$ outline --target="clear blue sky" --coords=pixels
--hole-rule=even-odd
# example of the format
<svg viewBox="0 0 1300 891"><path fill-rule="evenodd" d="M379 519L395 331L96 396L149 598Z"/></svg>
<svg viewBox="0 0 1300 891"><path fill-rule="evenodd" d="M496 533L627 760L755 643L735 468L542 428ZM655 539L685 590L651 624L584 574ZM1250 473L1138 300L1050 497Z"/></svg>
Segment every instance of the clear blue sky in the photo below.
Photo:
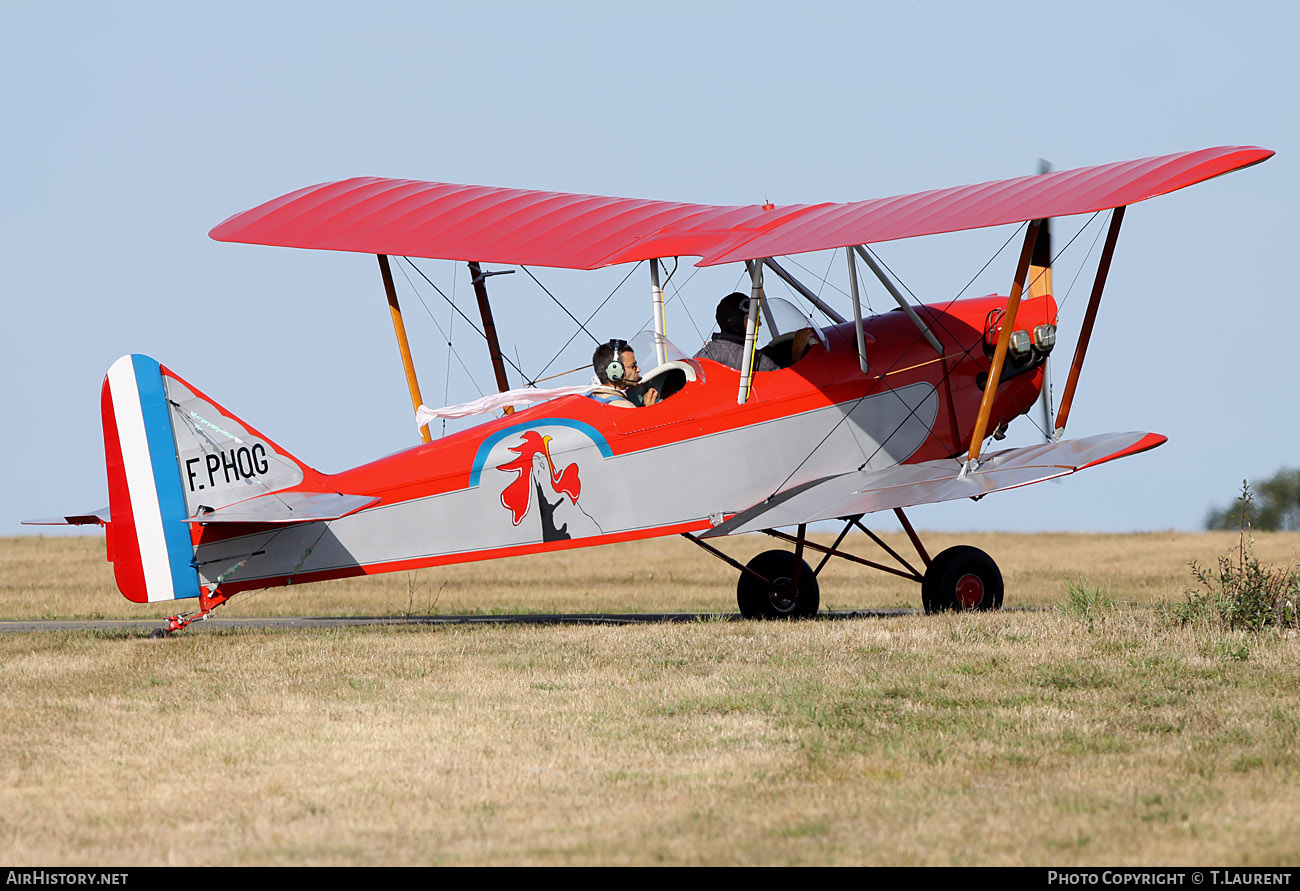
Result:
<svg viewBox="0 0 1300 891"><path fill-rule="evenodd" d="M416 442L410 408L373 257L214 243L206 231L231 214L303 185L361 174L716 203L846 201L1026 174L1044 156L1061 169L1223 144L1257 144L1279 151L1267 164L1130 208L1071 426L1073 435L1142 428L1170 436L1164 448L1065 480L965 504L916 509L918 527L1125 530L1199 527L1208 506L1231 499L1240 482L1299 462L1294 335L1300 318L1289 273L1298 185L1297 6L1289 3L760 3L550 4L318 3L55 3L8 0L0 8L0 59L6 181L0 219L4 310L0 534L20 533L19 519L106 504L99 412L100 381L112 360L130 351L153 355L323 471L339 470ZM880 253L923 300L950 299L1009 234L999 230L882 245ZM534 371L572 332L572 324L522 273L491 282L503 338ZM477 396L424 310L398 276L427 402L454 402ZM635 276L592 325L597 337L630 336L649 318L644 275ZM584 317L625 274L617 268L583 277L536 271ZM1064 305L1057 391L1087 297L1094 256ZM682 296L701 325L736 275L694 278ZM491 388L485 351L470 335L456 345L483 388ZM1005 253L975 292L1006 291L1015 258ZM670 306L670 335L690 352L699 340L684 312ZM1056 273L1061 297L1092 240L1086 235ZM559 368L589 359L591 342L581 335ZM453 268L429 261L428 272L449 289ZM445 329L449 309L426 289L430 310ZM1057 228L1061 245L1082 221L1065 219Z"/></svg>

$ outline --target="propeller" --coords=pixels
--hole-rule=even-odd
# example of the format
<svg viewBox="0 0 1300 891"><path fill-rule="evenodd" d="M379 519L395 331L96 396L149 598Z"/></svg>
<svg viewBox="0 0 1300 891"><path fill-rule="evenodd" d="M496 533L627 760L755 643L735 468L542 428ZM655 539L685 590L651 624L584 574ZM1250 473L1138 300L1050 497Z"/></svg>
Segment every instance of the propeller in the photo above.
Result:
<svg viewBox="0 0 1300 891"><path fill-rule="evenodd" d="M1052 293L1052 271L1051 267L1052 249L1051 231L1052 221L1049 217L1040 221L1042 225L1037 238L1030 266L1026 299L1032 299ZM1040 157L1038 163L1038 174L1044 174L1050 172L1052 168L1051 163Z"/></svg>
<svg viewBox="0 0 1300 891"><path fill-rule="evenodd" d="M1052 245L1051 234L1052 222L1049 217L1041 221L1042 225L1036 241L1028 275L1027 300L1053 293L1052 278ZM1050 398L1050 355L1044 363L1044 384L1040 393L1039 404L1043 421L1042 428L1046 441L1052 442L1054 426ZM1045 174L1052 170L1052 164L1044 158L1038 158L1038 174Z"/></svg>

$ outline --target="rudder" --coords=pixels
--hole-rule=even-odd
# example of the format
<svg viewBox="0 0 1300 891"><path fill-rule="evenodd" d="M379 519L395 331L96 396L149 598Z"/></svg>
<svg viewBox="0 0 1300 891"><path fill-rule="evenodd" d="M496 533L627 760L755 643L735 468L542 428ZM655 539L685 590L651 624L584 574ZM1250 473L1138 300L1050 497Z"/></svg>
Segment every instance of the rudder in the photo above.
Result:
<svg viewBox="0 0 1300 891"><path fill-rule="evenodd" d="M197 531L191 520L205 513L268 493L295 487L308 478L318 481L319 475L153 359L135 353L121 358L110 367L103 386L101 401L110 505L109 551L119 589L127 599L143 603L199 597L201 581L193 559Z"/></svg>
<svg viewBox="0 0 1300 891"><path fill-rule="evenodd" d="M103 385L101 402L110 505L110 552L118 587L126 598L138 603L198 597L199 593L198 571L192 566L193 553L165 390L159 362L138 354L121 357L110 368Z"/></svg>

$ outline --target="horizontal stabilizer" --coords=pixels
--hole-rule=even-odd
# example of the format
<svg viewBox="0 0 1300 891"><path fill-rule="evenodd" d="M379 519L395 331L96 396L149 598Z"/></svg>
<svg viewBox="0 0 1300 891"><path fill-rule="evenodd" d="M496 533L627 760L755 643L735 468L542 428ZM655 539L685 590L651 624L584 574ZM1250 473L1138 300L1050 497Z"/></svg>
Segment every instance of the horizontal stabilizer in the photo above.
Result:
<svg viewBox="0 0 1300 891"><path fill-rule="evenodd" d="M733 516L725 522L701 535L702 539L840 518L896 508L970 498L1061 477L1082 469L1159 446L1168 440L1160 434L1132 432L1109 434L1005 450L987 455L975 470L961 477L962 463L959 459L944 459L874 471L858 471L819 480L790 489Z"/></svg>
<svg viewBox="0 0 1300 891"><path fill-rule="evenodd" d="M88 525L92 524L105 525L110 522L110 512L108 506L93 511L56 517L31 519L21 521L23 525Z"/></svg>
<svg viewBox="0 0 1300 891"><path fill-rule="evenodd" d="M201 509L199 513L186 519L187 523L243 523L284 524L313 522L339 519L378 503L379 497L328 493L290 492L261 495L226 507L213 510Z"/></svg>

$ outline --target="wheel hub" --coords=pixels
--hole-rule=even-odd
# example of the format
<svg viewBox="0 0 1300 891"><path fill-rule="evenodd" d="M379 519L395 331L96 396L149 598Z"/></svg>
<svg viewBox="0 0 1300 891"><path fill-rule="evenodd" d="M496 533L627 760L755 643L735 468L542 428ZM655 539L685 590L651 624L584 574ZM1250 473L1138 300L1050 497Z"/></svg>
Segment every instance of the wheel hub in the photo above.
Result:
<svg viewBox="0 0 1300 891"><path fill-rule="evenodd" d="M977 575L973 573L967 573L959 578L955 587L956 600L961 608L967 610L977 609L983 601L985 590L983 580Z"/></svg>
<svg viewBox="0 0 1300 891"><path fill-rule="evenodd" d="M773 550L756 555L746 566L737 583L737 603L743 616L747 618L782 619L807 618L816 615L819 604L819 594L816 576L809 565L787 551Z"/></svg>
<svg viewBox="0 0 1300 891"><path fill-rule="evenodd" d="M797 600L797 596L794 590L792 580L788 577L778 577L771 580L771 589L769 593L769 598L773 606L781 612L789 612L794 606Z"/></svg>

